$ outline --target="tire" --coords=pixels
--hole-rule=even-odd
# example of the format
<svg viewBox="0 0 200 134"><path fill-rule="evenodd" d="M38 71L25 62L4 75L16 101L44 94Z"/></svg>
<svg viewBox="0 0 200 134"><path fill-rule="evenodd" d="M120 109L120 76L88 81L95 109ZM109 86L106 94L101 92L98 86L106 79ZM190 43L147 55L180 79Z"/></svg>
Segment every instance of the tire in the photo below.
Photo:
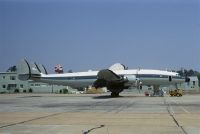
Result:
<svg viewBox="0 0 200 134"><path fill-rule="evenodd" d="M119 97L119 93L112 92L111 95L111 97Z"/></svg>

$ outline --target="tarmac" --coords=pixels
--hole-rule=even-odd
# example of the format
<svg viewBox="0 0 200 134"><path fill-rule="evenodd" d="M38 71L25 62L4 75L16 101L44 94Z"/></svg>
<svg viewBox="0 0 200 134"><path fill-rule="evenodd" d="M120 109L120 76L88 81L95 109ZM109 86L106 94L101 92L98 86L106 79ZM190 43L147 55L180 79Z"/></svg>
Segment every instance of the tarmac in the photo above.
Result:
<svg viewBox="0 0 200 134"><path fill-rule="evenodd" d="M170 97L166 94L165 97L146 97L142 94L136 93L125 93L120 93L120 97L112 99L108 93L91 95L85 94L70 95L64 94L0 94L0 134L200 134L200 94L189 95L185 95L182 97Z"/></svg>

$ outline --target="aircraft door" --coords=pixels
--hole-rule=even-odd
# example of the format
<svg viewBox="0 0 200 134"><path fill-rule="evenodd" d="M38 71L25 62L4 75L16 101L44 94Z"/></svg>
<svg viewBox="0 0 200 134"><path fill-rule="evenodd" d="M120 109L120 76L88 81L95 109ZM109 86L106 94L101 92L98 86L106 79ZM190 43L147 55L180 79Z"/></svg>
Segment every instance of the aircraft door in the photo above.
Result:
<svg viewBox="0 0 200 134"><path fill-rule="evenodd" d="M169 80L171 83L172 79L172 76L169 76Z"/></svg>

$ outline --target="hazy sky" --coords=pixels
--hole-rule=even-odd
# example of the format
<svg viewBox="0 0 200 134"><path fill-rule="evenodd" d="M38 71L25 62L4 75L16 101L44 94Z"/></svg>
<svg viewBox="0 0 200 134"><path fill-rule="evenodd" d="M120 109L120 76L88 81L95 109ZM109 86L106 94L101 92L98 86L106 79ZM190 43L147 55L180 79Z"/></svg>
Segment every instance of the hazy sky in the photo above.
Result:
<svg viewBox="0 0 200 134"><path fill-rule="evenodd" d="M65 71L71 69L74 71L84 71L90 69L94 70L106 68L115 63L119 62L124 64L131 68L167 69L178 69L182 67L189 69L191 68L200 71L200 0L84 0L4 0L0 0L0 71L4 71L9 67L18 63L21 59L26 58L30 61L35 61L44 64L50 72L53 72L54 67L57 63L63 65Z"/></svg>

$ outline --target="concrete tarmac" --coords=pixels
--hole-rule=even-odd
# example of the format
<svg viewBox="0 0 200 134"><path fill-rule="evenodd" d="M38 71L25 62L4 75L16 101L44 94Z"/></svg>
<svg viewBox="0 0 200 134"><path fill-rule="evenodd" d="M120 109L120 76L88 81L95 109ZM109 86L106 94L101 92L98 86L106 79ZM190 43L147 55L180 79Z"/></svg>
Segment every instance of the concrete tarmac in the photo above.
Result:
<svg viewBox="0 0 200 134"><path fill-rule="evenodd" d="M52 94L0 94L0 134L123 134L196 134L200 134L200 95L185 95L182 97L171 97L167 96L163 97L146 97L142 94L132 93L125 93L120 94L121 96L117 98L112 98L107 94L83 95L85 94L74 95Z"/></svg>

